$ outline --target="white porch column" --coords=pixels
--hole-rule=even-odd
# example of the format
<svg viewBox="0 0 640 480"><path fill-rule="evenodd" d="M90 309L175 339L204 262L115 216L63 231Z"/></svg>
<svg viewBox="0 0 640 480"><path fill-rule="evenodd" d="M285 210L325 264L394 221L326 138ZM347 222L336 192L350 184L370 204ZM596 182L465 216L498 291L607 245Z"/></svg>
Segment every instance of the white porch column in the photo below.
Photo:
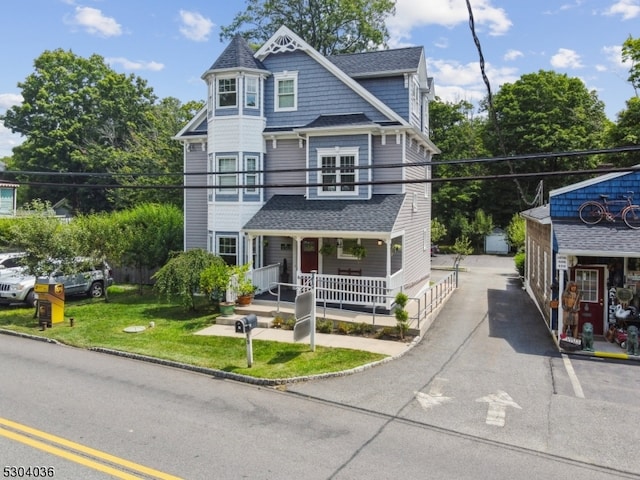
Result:
<svg viewBox="0 0 640 480"><path fill-rule="evenodd" d="M297 285L298 278L301 273L301 244L304 237L294 237L296 243L295 260L295 265L293 266L293 270L295 273L295 277L292 282L292 283Z"/></svg>
<svg viewBox="0 0 640 480"><path fill-rule="evenodd" d="M253 270L256 266L252 264L253 254L253 239L256 237L250 234L247 234L246 239L246 263L251 263L249 270Z"/></svg>

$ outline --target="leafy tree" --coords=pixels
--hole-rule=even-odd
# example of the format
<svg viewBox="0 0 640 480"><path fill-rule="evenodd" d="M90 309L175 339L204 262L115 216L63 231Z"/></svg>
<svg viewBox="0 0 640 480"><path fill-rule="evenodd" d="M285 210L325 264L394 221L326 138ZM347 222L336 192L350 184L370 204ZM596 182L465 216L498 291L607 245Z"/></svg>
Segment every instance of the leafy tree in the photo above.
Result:
<svg viewBox="0 0 640 480"><path fill-rule="evenodd" d="M20 260L31 275L39 276L51 274L54 270L58 269L65 273L73 272L76 266L73 260L77 255L77 242L67 224L60 221L55 215L49 203L37 200L33 200L9 228L12 238L12 244L18 249L27 254Z"/></svg>
<svg viewBox="0 0 640 480"><path fill-rule="evenodd" d="M626 103L626 109L618 113L617 118L617 122L608 129L607 134L609 143L613 146L621 146L640 145L640 97L632 97ZM616 166L631 166L640 163L640 152L628 152L628 153L616 155L614 159Z"/></svg>
<svg viewBox="0 0 640 480"><path fill-rule="evenodd" d="M494 224L491 215L487 215L482 209L478 209L475 213L471 226L472 236L475 238L478 251L482 251L482 249L484 238L492 232L494 228Z"/></svg>
<svg viewBox="0 0 640 480"><path fill-rule="evenodd" d="M103 278L108 278L107 265L107 260L114 262L121 258L127 246L128 233L126 227L119 223L113 214L98 213L75 217L69 225L72 231L72 235L77 246L77 253L81 256L89 258L94 262L100 263L102 267ZM108 290L106 287L104 291L105 302L109 302Z"/></svg>
<svg viewBox="0 0 640 480"><path fill-rule="evenodd" d="M168 298L176 297L180 298L184 306L192 310L196 310L195 296L198 292L200 287L201 274L210 266L221 259L217 256L202 249L194 249L184 252L178 252L162 267L152 276L156 282L154 287L160 294L164 295Z"/></svg>
<svg viewBox="0 0 640 480"><path fill-rule="evenodd" d="M628 61L631 63L628 80L632 85L637 97L640 86L640 38L634 38L630 35L623 44L622 49L622 59L624 62Z"/></svg>
<svg viewBox="0 0 640 480"><path fill-rule="evenodd" d="M437 99L430 103L430 138L442 151L433 164L433 177L439 179L481 176L487 169L480 163L472 163L438 164L439 161L449 161L473 159L489 155L482 143L483 119L473 117L471 104L465 100L456 103L446 102ZM478 180L462 181L438 181L433 183L432 212L443 220L450 233L452 229L452 219L460 214L466 217L469 222L471 213L480 207L486 208L481 203L482 182Z"/></svg>
<svg viewBox="0 0 640 480"><path fill-rule="evenodd" d="M115 214L120 229L126 232L123 239L125 245L122 255L122 264L138 269L140 283L143 279L142 273L144 268L152 270L163 265L168 261L172 252L183 250L183 216L181 210L172 205L142 204L134 208Z"/></svg>
<svg viewBox="0 0 640 480"><path fill-rule="evenodd" d="M452 249L455 255L454 260L454 266L459 264L465 257L473 253L473 248L470 239L466 235L462 235L456 239Z"/></svg>
<svg viewBox="0 0 640 480"><path fill-rule="evenodd" d="M7 128L26 137L25 142L13 150L13 167L25 171L50 172L74 172L75 176L64 177L64 183L78 184L76 188L58 187L54 185L30 186L30 197L55 202L66 196L76 211L100 211L108 208L105 191L90 186L103 182L100 178L76 174L109 173L111 156L98 154L101 148L121 148L129 142L134 130L147 126L149 109L155 100L152 90L142 78L118 74L106 65L103 58L97 54L84 59L69 51L57 50L43 52L34 62L34 72L17 85L22 89L23 104L10 107L1 118ZM40 176L36 178L20 178L21 181L60 183L60 177Z"/></svg>
<svg viewBox="0 0 640 480"><path fill-rule="evenodd" d="M431 230L431 239L432 243L436 244L447 235L447 229L445 225L436 218L432 218L430 232Z"/></svg>
<svg viewBox="0 0 640 480"><path fill-rule="evenodd" d="M283 25L300 35L313 47L324 55L359 52L386 47L389 36L385 23L386 18L395 14L395 0L246 0L246 10L237 14L230 25L221 27L221 40L228 40L239 33L250 42L262 44L267 40Z"/></svg>
<svg viewBox="0 0 640 480"><path fill-rule="evenodd" d="M105 149L96 145L96 154L105 156L104 163L110 165L110 170L120 175L115 179L120 186L142 186L158 188L116 188L107 190L107 198L115 209L126 209L142 203L169 204L181 208L183 204L183 189L167 187L181 183L183 167L183 146L172 137L203 107L203 102L188 102L182 105L177 98L168 97L153 105L146 114L146 128L133 130L130 137L122 148Z"/></svg>
<svg viewBox="0 0 640 480"><path fill-rule="evenodd" d="M523 252L525 247L525 241L526 227L525 220L517 213L513 215L511 220L506 230L509 245L513 248L518 252Z"/></svg>
<svg viewBox="0 0 640 480"><path fill-rule="evenodd" d="M581 79L550 71L526 74L512 84L504 84L493 97L493 115L489 115L484 134L484 143L493 156L507 156L556 152L565 152L601 148L604 144L604 133L610 122L606 118L603 102L599 100L595 91L588 91ZM481 194L483 198L494 199L492 210L487 207L487 212L493 215L499 225L506 224L514 212L530 208L534 198L539 189L539 179L534 178L512 182L484 182ZM497 162L489 164L489 172L493 175L516 173L534 173L550 171L586 169L595 167L600 160L594 156L584 157L559 157L513 162ZM545 190L561 187L568 182L567 178L552 177L545 181ZM488 110L492 107L485 101L484 109Z"/></svg>

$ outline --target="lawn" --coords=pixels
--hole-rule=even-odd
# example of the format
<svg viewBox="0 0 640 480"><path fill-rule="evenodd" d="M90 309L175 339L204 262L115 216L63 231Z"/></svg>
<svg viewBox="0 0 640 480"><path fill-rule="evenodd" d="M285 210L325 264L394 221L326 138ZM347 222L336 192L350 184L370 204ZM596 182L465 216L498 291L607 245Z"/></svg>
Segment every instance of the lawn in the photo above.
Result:
<svg viewBox="0 0 640 480"><path fill-rule="evenodd" d="M247 365L246 343L244 337L238 338L194 335L194 333L214 323L218 313L208 304L199 305L197 311L189 311L177 302L171 302L159 297L150 289L144 290L142 294L135 288L124 286L114 286L109 288L109 302L102 299L67 299L64 311L64 321L42 332L33 308L13 306L0 306L0 328L54 339L65 344L82 348L100 347L148 356L171 361L266 379L283 379L341 371L353 368L382 359L384 355L354 350L316 346L316 351L312 352L308 344L299 344L253 340L253 363L251 369ZM151 321L156 325L139 333L125 333L124 328L139 325L148 326ZM74 325L70 326L70 318L74 319Z"/></svg>

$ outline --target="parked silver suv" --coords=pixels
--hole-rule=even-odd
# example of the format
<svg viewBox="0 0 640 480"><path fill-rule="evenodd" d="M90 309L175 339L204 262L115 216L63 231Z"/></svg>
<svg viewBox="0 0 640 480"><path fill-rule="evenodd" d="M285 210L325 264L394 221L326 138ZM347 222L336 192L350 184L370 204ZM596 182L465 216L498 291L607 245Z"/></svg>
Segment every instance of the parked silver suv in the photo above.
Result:
<svg viewBox="0 0 640 480"><path fill-rule="evenodd" d="M108 264L104 264L104 270L102 265L96 265L93 269L77 273L64 275L56 272L47 277L40 277L40 282L59 284L63 284L65 296L84 295L95 298L102 297L107 287L113 284L112 271ZM18 272L0 277L0 305L6 305L14 303L25 303L30 306L35 306L37 298L34 289L36 277L32 275L28 275L23 272ZM103 271L108 272L105 280Z"/></svg>
<svg viewBox="0 0 640 480"><path fill-rule="evenodd" d="M14 252L10 253L0 253L0 277L3 277L7 275L22 271L24 267L20 264L20 258L24 256L25 254L21 252Z"/></svg>

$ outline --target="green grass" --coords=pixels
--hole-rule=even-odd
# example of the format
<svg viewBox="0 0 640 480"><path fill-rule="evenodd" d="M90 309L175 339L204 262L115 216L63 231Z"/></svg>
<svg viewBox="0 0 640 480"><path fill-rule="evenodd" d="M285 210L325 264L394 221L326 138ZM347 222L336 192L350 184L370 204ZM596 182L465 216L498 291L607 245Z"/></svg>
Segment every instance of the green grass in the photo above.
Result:
<svg viewBox="0 0 640 480"><path fill-rule="evenodd" d="M141 295L136 289L119 286L109 288L109 302L99 299L68 299L65 304L64 321L42 332L33 308L0 306L0 328L50 338L71 346L84 348L101 347L245 375L267 379L282 379L341 371L353 368L382 359L384 355L355 350L316 346L315 352L311 351L309 345L257 340L253 340L253 363L251 369L247 365L247 358L245 338L207 336L195 335L200 330L214 323L218 314L208 305L200 305L196 311L189 311L176 302L168 302L146 289ZM156 326L139 333L125 333L124 328L131 326L148 326L152 320ZM74 326L70 327L70 318L74 318Z"/></svg>

